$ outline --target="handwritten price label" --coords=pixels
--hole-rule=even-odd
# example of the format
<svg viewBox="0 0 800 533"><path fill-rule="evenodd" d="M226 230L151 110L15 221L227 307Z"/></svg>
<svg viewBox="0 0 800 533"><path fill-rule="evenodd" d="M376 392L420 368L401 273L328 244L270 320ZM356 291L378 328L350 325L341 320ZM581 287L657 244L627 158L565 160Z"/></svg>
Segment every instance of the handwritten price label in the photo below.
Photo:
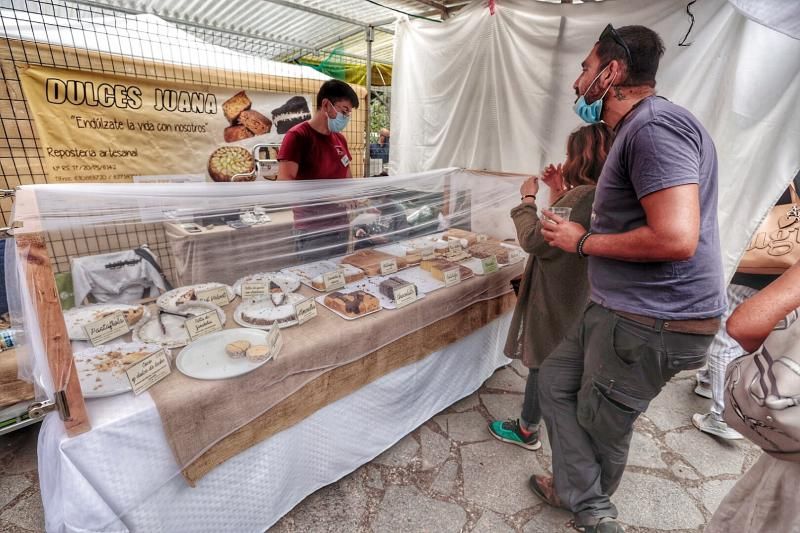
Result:
<svg viewBox="0 0 800 533"><path fill-rule="evenodd" d="M398 271L397 262L395 259L388 259L380 262L380 269L381 275L387 275L395 273Z"/></svg>
<svg viewBox="0 0 800 533"><path fill-rule="evenodd" d="M444 278L445 287L449 287L457 284L461 282L461 274L459 268L455 268L443 272Z"/></svg>
<svg viewBox="0 0 800 533"><path fill-rule="evenodd" d="M93 346L98 346L128 333L130 329L123 313L119 311L108 316L83 326L86 335Z"/></svg>
<svg viewBox="0 0 800 533"><path fill-rule="evenodd" d="M318 311L315 300L312 298L300 302L295 305L295 313L297 318L298 324L302 324L317 316Z"/></svg>
<svg viewBox="0 0 800 533"><path fill-rule="evenodd" d="M241 293L242 299L248 299L257 300L265 298L269 295L269 288L267 283L261 282L246 282L241 284Z"/></svg>
<svg viewBox="0 0 800 533"><path fill-rule="evenodd" d="M211 303L220 306L224 306L230 303L230 295L226 287L220 287L196 292L196 299L199 301Z"/></svg>
<svg viewBox="0 0 800 533"><path fill-rule="evenodd" d="M223 328L217 312L212 310L201 315L196 316L189 319L185 322L185 326L192 341L193 340L210 333L222 330Z"/></svg>
<svg viewBox="0 0 800 533"><path fill-rule="evenodd" d="M343 270L335 270L325 273L323 276L323 281L326 292L327 291L344 288L346 281L345 276Z"/></svg>
<svg viewBox="0 0 800 533"><path fill-rule="evenodd" d="M417 297L416 286L412 284L407 284L394 290L394 297L395 303L398 309L406 306L416 301Z"/></svg>
<svg viewBox="0 0 800 533"><path fill-rule="evenodd" d="M495 254L481 260L482 265L484 274L489 274L497 272L499 270L499 266Z"/></svg>
<svg viewBox="0 0 800 533"><path fill-rule="evenodd" d="M172 372L164 348L151 354L140 361L129 366L125 371L133 391L135 395L138 395L166 377Z"/></svg>

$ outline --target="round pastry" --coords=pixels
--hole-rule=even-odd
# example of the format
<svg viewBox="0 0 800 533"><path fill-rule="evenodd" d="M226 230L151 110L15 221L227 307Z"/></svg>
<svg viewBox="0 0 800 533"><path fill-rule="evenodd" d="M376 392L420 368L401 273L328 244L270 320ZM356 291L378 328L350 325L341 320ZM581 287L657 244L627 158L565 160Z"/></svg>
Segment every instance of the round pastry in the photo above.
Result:
<svg viewBox="0 0 800 533"><path fill-rule="evenodd" d="M237 359L244 357L248 351L250 347L250 342L244 340L240 340L229 343L225 346L225 350L227 355L232 358Z"/></svg>
<svg viewBox="0 0 800 533"><path fill-rule="evenodd" d="M263 326L272 324L276 322L288 322L296 319L294 305L290 305L268 306L255 304L244 306L241 312L241 319L248 324Z"/></svg>
<svg viewBox="0 0 800 533"><path fill-rule="evenodd" d="M254 168L254 160L252 154L244 148L233 146L224 146L214 151L209 158L208 167L209 174L214 181L219 182L242 181L251 181L255 179L253 172ZM234 180L233 177L242 174L252 174L249 179L240 177Z"/></svg>
<svg viewBox="0 0 800 533"><path fill-rule="evenodd" d="M250 132L255 135L261 135L270 132L272 127L272 121L257 111L251 110L246 110L241 112L237 119L238 123L245 127Z"/></svg>
<svg viewBox="0 0 800 533"><path fill-rule="evenodd" d="M269 348L264 345L256 345L252 346L246 350L246 356L249 361L257 362L265 360L269 354Z"/></svg>

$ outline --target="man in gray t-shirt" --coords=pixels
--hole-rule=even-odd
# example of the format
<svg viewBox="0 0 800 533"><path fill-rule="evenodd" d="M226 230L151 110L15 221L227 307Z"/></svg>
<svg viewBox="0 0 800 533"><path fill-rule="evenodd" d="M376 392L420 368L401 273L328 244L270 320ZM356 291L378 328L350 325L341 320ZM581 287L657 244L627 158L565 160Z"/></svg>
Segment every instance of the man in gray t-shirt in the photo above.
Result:
<svg viewBox="0 0 800 533"><path fill-rule="evenodd" d="M695 117L685 109L655 95L655 74L665 47L656 33L640 25L614 29L609 24L582 64L582 72L573 86L578 97L574 110L587 122L605 121L617 134L599 180L589 229L547 213L556 223L543 225L543 235L550 244L589 260L590 302L579 325L545 361L540 370L540 399L553 451L553 477L531 476L530 488L547 503L573 510L576 525L586 532L618 533L624 530L616 521L617 511L609 499L618 486L626 464L633 423L672 376L682 370L702 367L708 347L716 332L726 304L717 220L717 158L712 139Z"/></svg>

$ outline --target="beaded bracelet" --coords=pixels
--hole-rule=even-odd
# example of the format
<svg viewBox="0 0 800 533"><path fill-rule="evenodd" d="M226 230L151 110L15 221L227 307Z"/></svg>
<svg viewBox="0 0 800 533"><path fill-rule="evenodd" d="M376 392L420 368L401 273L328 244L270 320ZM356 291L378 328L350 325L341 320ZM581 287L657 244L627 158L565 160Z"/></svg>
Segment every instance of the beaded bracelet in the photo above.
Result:
<svg viewBox="0 0 800 533"><path fill-rule="evenodd" d="M593 233L592 231L587 231L580 239L577 244L576 251L579 257L585 258L588 256L583 252L583 248L586 241Z"/></svg>
<svg viewBox="0 0 800 533"><path fill-rule="evenodd" d="M527 197L533 198L534 201L536 201L536 196L534 195L529 194L521 197L521 201L524 201Z"/></svg>

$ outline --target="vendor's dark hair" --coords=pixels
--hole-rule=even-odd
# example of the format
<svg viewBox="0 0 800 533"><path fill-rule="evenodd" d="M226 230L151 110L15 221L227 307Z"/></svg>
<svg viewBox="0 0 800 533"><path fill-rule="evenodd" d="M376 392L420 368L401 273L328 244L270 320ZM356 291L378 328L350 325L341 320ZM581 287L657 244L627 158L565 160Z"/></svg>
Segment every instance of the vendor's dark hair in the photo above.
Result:
<svg viewBox="0 0 800 533"><path fill-rule="evenodd" d="M598 123L584 126L572 132L567 140L567 158L562 167L562 174L564 183L568 189L581 185L596 185L612 143L613 137L612 131L605 123Z"/></svg>
<svg viewBox="0 0 800 533"><path fill-rule="evenodd" d="M323 83L317 94L316 103L317 109L321 108L323 99L327 99L334 103L343 100L348 100L354 109L359 107L359 100L355 91L348 84L340 80L332 79Z"/></svg>
<svg viewBox="0 0 800 533"><path fill-rule="evenodd" d="M618 85L627 86L645 86L656 87L656 75L660 58L664 55L665 48L662 40L657 33L647 27L636 25L617 28L616 33L623 40L630 52L630 60L623 46L608 36L597 43L597 53L603 66L612 60L618 60L626 65L627 77Z"/></svg>

